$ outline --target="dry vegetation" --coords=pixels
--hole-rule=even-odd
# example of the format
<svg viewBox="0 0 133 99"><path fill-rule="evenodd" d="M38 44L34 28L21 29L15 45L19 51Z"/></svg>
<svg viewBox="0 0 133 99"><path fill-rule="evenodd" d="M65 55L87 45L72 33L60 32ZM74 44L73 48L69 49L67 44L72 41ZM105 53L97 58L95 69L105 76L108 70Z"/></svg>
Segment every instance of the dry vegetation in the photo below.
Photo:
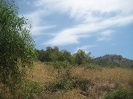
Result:
<svg viewBox="0 0 133 99"><path fill-rule="evenodd" d="M115 67L117 68L101 68L97 66L94 68L91 68L93 67L87 69L85 66L78 66L70 68L61 68L59 71L51 66L45 65L44 63L40 62L36 62L33 69L28 71L27 74L28 74L27 79L25 82L26 86L25 89L19 89L19 92L17 92L17 96L18 95L16 99L103 99L104 95L108 92L112 92L119 88L123 88L128 90L132 90L133 88L133 69L121 68ZM0 92L0 99L9 99L10 95L10 93L7 88L6 90L3 85L0 84ZM55 91L48 88L48 90L47 91L47 87L54 88L56 87L53 87L56 83L64 86L65 85L64 89L58 89L56 85L57 90ZM73 84L74 84L74 86L70 86ZM5 97L3 98L1 98L1 97ZM94 67L94 63L93 66Z"/></svg>
<svg viewBox="0 0 133 99"><path fill-rule="evenodd" d="M75 77L81 79L85 79L89 81L89 83L84 83L85 90L82 89L80 85L77 85L76 88L75 88L71 90L59 90L55 92L43 91L39 97L38 96L34 94L33 97L33 98L38 99L59 99L103 99L104 94L107 92L111 92L118 88L124 88L129 90L133 89L133 71L132 69L120 68L111 68L93 69L86 69L83 67L72 67L74 68L70 69L70 73L71 77ZM64 77L65 74L66 76L66 70L64 69L60 69L60 73L58 73L56 69L55 69L51 66L47 66L40 62L36 62L38 63L35 63L35 66L32 71L32 77L30 73L28 77L28 78L33 81L37 82L42 86L43 86L59 78Z"/></svg>
<svg viewBox="0 0 133 99"><path fill-rule="evenodd" d="M34 65L34 69L33 67L32 71L29 71L28 78L33 81L37 82L41 84L43 84L47 82L49 82L55 79L56 75L57 75L57 71L51 66L47 66L43 64L45 63L40 62L36 62Z"/></svg>

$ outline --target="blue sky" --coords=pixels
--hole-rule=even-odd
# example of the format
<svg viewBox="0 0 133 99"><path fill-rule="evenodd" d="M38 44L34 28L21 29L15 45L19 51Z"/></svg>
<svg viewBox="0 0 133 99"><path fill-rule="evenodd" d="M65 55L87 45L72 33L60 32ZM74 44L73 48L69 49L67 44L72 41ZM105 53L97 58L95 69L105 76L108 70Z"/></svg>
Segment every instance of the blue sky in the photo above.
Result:
<svg viewBox="0 0 133 99"><path fill-rule="evenodd" d="M91 56L96 57L102 56L106 54L114 54L121 55L126 58L131 59L133 59L133 8L132 3L133 5L133 0L16 0L16 4L18 5L19 9L19 16L23 16L28 19L29 22L32 26L31 34L36 44L36 48L39 49L43 49L45 50L47 46L52 46L50 47L58 46L60 50L66 49L72 53L75 53L78 49L82 49L87 52L91 52Z"/></svg>

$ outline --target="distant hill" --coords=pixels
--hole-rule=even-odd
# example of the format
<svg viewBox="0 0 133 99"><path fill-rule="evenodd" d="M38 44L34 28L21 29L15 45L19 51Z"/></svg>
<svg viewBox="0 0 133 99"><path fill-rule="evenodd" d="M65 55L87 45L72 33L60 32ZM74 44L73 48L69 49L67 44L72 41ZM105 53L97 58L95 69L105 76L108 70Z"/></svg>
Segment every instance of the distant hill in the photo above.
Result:
<svg viewBox="0 0 133 99"><path fill-rule="evenodd" d="M128 58L124 58L120 55L115 55L117 54L110 55L109 54L99 57L95 58L94 61L94 62L103 67L110 66L108 67L113 67L117 66L118 67L122 67L133 68L133 60L127 59Z"/></svg>

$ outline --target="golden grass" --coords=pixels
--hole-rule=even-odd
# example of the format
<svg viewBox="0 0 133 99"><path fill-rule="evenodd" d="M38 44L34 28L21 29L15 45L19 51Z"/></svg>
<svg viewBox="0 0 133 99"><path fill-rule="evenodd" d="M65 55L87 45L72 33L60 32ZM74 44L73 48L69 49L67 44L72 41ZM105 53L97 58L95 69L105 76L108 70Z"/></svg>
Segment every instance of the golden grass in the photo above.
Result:
<svg viewBox="0 0 133 99"><path fill-rule="evenodd" d="M83 66L78 66L80 67L74 67L70 69L70 75L71 77L75 77L81 79L85 79L90 81L89 84L87 84L85 93L87 93L87 96L80 94L84 91L79 87L81 86L77 86L75 89L64 91L66 90L59 90L56 92L43 91L40 94L32 93L32 99L103 99L104 94L107 92L111 92L115 90L120 87L123 88L129 89L129 90L133 89L133 69L119 68L111 68L93 69L87 69ZM38 83L43 90L44 86L52 82L56 79L63 77L66 75L66 69L60 69L60 73L58 73L56 69L55 70L52 66L48 66L41 62L36 62L31 72L30 70L26 73L28 74L27 79L34 82L38 82ZM2 91L2 84L0 87L0 95L4 95ZM10 92L7 92L7 96L9 96L8 93ZM8 98L8 97L3 96L3 97Z"/></svg>
<svg viewBox="0 0 133 99"><path fill-rule="evenodd" d="M56 92L52 93L43 93L42 96L44 98L40 98L42 99L47 97L47 99L99 99L104 97L102 96L106 93L104 92L109 92L114 90L120 87L124 88L129 89L129 90L133 88L133 71L132 69L118 68L104 68L99 70L93 69L84 69L84 67L73 67L71 70L71 76L74 77L87 79L91 81L91 83L87 86L88 88L88 92L87 90L88 96L88 97L85 96L79 93L82 91L80 88L77 88L72 90L66 91L62 91L60 90ZM52 81L57 78L58 75L57 70L56 70L51 66L44 65L44 63L38 62L34 64L36 65L32 71L33 74L31 78L31 76L28 77L33 81L39 82L39 83L44 85ZM61 69L61 72L62 74L66 72L65 71L64 69Z"/></svg>
<svg viewBox="0 0 133 99"><path fill-rule="evenodd" d="M43 84L47 82L49 82L53 80L54 80L57 75L57 71L51 66L44 65L44 63L40 62L36 62L34 65L34 69L33 67L32 71L29 72L28 77L30 80L37 82L41 84Z"/></svg>
<svg viewBox="0 0 133 99"><path fill-rule="evenodd" d="M92 85L90 84L88 92L90 99L99 99L100 97L102 98L105 92L109 92L114 90L120 87L128 89L133 89L133 70L121 68L105 68L101 70L86 70L82 67L76 67L78 68L73 68L72 72L72 76L76 77L89 79L91 80L93 84Z"/></svg>
<svg viewBox="0 0 133 99"><path fill-rule="evenodd" d="M72 72L72 76L83 78L85 78L93 80L95 82L100 82L98 83L102 82L106 83L104 82L112 83L116 82L121 83L126 83L130 80L133 79L133 70L121 68L105 68L101 70L96 70L92 69L92 70L90 69L86 70L82 67L76 67L78 68L73 68Z"/></svg>

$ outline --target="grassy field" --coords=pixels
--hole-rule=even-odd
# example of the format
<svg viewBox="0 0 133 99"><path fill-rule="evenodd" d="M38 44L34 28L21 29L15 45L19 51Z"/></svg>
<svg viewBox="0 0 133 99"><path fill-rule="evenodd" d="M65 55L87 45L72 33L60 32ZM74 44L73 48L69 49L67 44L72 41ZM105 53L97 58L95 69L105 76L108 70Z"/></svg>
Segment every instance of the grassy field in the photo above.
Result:
<svg viewBox="0 0 133 99"><path fill-rule="evenodd" d="M25 82L24 80L24 85L19 85L18 87L18 91L15 99L104 99L105 94L110 92L114 92L116 90L120 88L128 90L133 90L133 69L114 67L116 68L102 68L97 66L93 64L90 64L86 66L82 65L73 67L56 69L52 66L46 65L44 63L40 62L35 62L32 70L27 71L27 76ZM0 83L0 99L10 99L11 95L8 89L7 89L2 85Z"/></svg>
<svg viewBox="0 0 133 99"><path fill-rule="evenodd" d="M37 62L34 64L35 66L32 71L32 72L29 73L28 79L32 81L37 82L41 87L45 89L44 86L57 83L56 80L59 79L65 78L69 79L69 77L74 78L80 79L80 83L75 83L75 87L69 90L58 89L55 91L46 91L48 90L42 91L42 92L39 97L37 94L33 94L32 97L32 98L37 99L103 99L104 95L108 92L112 92L117 89L120 88L131 90L133 89L133 71L132 69L120 68L101 68L87 69L83 66L75 67L71 68L67 74L67 70L69 69L65 69L63 68L59 71L55 69L51 66L44 65L44 63L38 62ZM67 84L68 88L70 84ZM51 82L55 82L56 83L51 83ZM71 84L71 79L70 82ZM51 88L50 85L49 87Z"/></svg>

